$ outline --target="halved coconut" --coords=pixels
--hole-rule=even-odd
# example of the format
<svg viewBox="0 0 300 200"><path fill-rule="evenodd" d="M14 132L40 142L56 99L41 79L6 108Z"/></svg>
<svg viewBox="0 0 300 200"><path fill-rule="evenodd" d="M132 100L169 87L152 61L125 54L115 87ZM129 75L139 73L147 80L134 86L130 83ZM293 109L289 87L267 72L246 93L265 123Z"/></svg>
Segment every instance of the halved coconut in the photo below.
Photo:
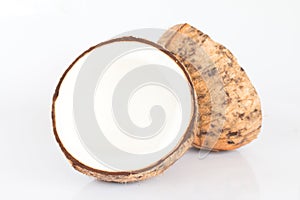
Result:
<svg viewBox="0 0 300 200"><path fill-rule="evenodd" d="M199 130L196 134L194 142L195 147L204 149L223 150L231 150L242 146L250 142L256 138L261 129L262 119L261 104L257 93L246 74L243 68L240 67L236 59L229 50L220 44L213 41L210 37L188 24L179 24L169 29L160 39L158 43L174 54L178 60L182 62L188 71L192 79L193 85L196 90L198 101L198 112L200 116Z"/></svg>
<svg viewBox="0 0 300 200"><path fill-rule="evenodd" d="M146 40L132 37L124 37L107 41L90 48L78 57L65 72L59 82L53 97L52 112L53 129L57 141L61 149L74 168L83 173L104 181L121 182L130 182L143 180L161 173L171 165L191 147L194 139L194 132L197 128L197 103L194 89L188 74L183 66L173 55L156 44Z"/></svg>

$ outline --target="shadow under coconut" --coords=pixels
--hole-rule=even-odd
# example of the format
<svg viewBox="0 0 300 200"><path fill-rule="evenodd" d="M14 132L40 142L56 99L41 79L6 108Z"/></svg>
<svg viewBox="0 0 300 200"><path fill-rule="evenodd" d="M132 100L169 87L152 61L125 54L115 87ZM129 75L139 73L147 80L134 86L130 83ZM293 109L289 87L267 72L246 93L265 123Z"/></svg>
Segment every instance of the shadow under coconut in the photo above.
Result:
<svg viewBox="0 0 300 200"><path fill-rule="evenodd" d="M203 159L199 160L199 150L191 149L178 161L160 176L154 177L148 180L140 182L124 184L108 183L95 180L86 185L75 195L73 199L118 199L122 198L131 199L187 199L221 199L242 200L246 199L248 200L259 199L259 191L255 176L249 164L238 151L211 153Z"/></svg>

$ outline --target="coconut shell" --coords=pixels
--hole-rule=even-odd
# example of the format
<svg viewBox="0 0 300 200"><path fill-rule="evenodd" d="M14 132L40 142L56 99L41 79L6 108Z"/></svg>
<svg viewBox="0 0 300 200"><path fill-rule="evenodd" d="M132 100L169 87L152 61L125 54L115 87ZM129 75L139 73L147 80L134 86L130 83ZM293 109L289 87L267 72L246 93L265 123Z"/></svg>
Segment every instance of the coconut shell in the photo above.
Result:
<svg viewBox="0 0 300 200"><path fill-rule="evenodd" d="M187 151L192 145L194 138L195 133L194 132L197 128L196 118L197 108L196 97L192 83L189 77L188 73L183 65L179 62L175 56L168 51L163 48L159 45L149 41L143 39L132 37L123 37L110 40L99 44L90 48L83 53L69 66L60 79L53 96L52 107L52 120L53 130L56 140L67 159L74 168L80 172L87 175L92 176L100 180L111 182L125 183L130 182L140 181L160 174L164 171L169 167ZM169 56L173 60L178 64L178 67L182 69L191 87L190 91L193 101L192 103L193 107L191 118L191 122L175 148L167 155L166 155L157 162L152 164L152 165L142 169L133 171L116 171L118 172L105 171L89 167L84 163L76 159L76 155L71 155L65 147L60 139L58 131L56 127L56 101L59 97L60 89L61 85L68 73L72 68L78 60L91 51L96 48L113 42L131 42L129 41L141 42L152 46L158 49Z"/></svg>
<svg viewBox="0 0 300 200"><path fill-rule="evenodd" d="M180 60L186 68L190 75L194 86L198 101L198 117L200 118L193 145L195 147L203 149L211 149L215 151L226 150L232 150L247 144L257 137L262 125L262 116L260 99L255 89L251 83L243 68L241 68L236 59L230 51L222 45L214 41L207 35L188 24L179 24L166 31L159 40L158 43L174 54L178 60Z"/></svg>

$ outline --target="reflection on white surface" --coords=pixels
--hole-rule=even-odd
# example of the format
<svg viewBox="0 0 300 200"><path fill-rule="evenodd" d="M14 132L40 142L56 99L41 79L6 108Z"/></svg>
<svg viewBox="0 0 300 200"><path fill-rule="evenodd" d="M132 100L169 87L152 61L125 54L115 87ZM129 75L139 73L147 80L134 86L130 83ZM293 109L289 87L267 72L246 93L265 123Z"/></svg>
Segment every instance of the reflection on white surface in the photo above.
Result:
<svg viewBox="0 0 300 200"><path fill-rule="evenodd" d="M93 181L84 186L79 192L75 194L73 198L75 200L86 199L98 199L102 196L111 198L112 199L117 199L124 195L129 199L170 199L170 197L176 197L176 199L184 199L188 197L190 199L212 199L210 200L221 199L254 200L259 199L259 190L255 176L250 165L241 154L237 151L222 153L210 153L205 159L201 160L197 159L198 154L198 150L190 150L187 154L172 167L162 175L143 182L126 184L127 185L121 184L107 183L98 181Z"/></svg>

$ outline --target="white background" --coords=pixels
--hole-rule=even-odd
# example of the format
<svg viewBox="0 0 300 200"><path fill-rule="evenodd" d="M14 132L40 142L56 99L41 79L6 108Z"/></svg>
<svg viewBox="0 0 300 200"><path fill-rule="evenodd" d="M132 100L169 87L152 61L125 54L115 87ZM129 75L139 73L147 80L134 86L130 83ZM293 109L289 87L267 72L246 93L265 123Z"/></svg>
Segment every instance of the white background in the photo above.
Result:
<svg viewBox="0 0 300 200"><path fill-rule="evenodd" d="M259 0L243 1L237 0L207 1L166 1L158 0L140 1L55 0L49 1L27 0L0 0L0 135L0 199L219 199L277 199L300 200L300 194L300 80L299 50L300 46L300 2L296 0ZM100 182L79 173L72 169L59 149L52 134L50 112L51 99L56 85L60 76L69 64L82 52L89 47L125 31L141 28L167 28L175 24L187 22L198 28L226 46L234 53L256 87L261 97L264 117L263 129L258 139L243 148L230 152L212 153L204 160L197 159L198 151L191 150L173 166L163 174L146 181L132 184L116 184Z"/></svg>

